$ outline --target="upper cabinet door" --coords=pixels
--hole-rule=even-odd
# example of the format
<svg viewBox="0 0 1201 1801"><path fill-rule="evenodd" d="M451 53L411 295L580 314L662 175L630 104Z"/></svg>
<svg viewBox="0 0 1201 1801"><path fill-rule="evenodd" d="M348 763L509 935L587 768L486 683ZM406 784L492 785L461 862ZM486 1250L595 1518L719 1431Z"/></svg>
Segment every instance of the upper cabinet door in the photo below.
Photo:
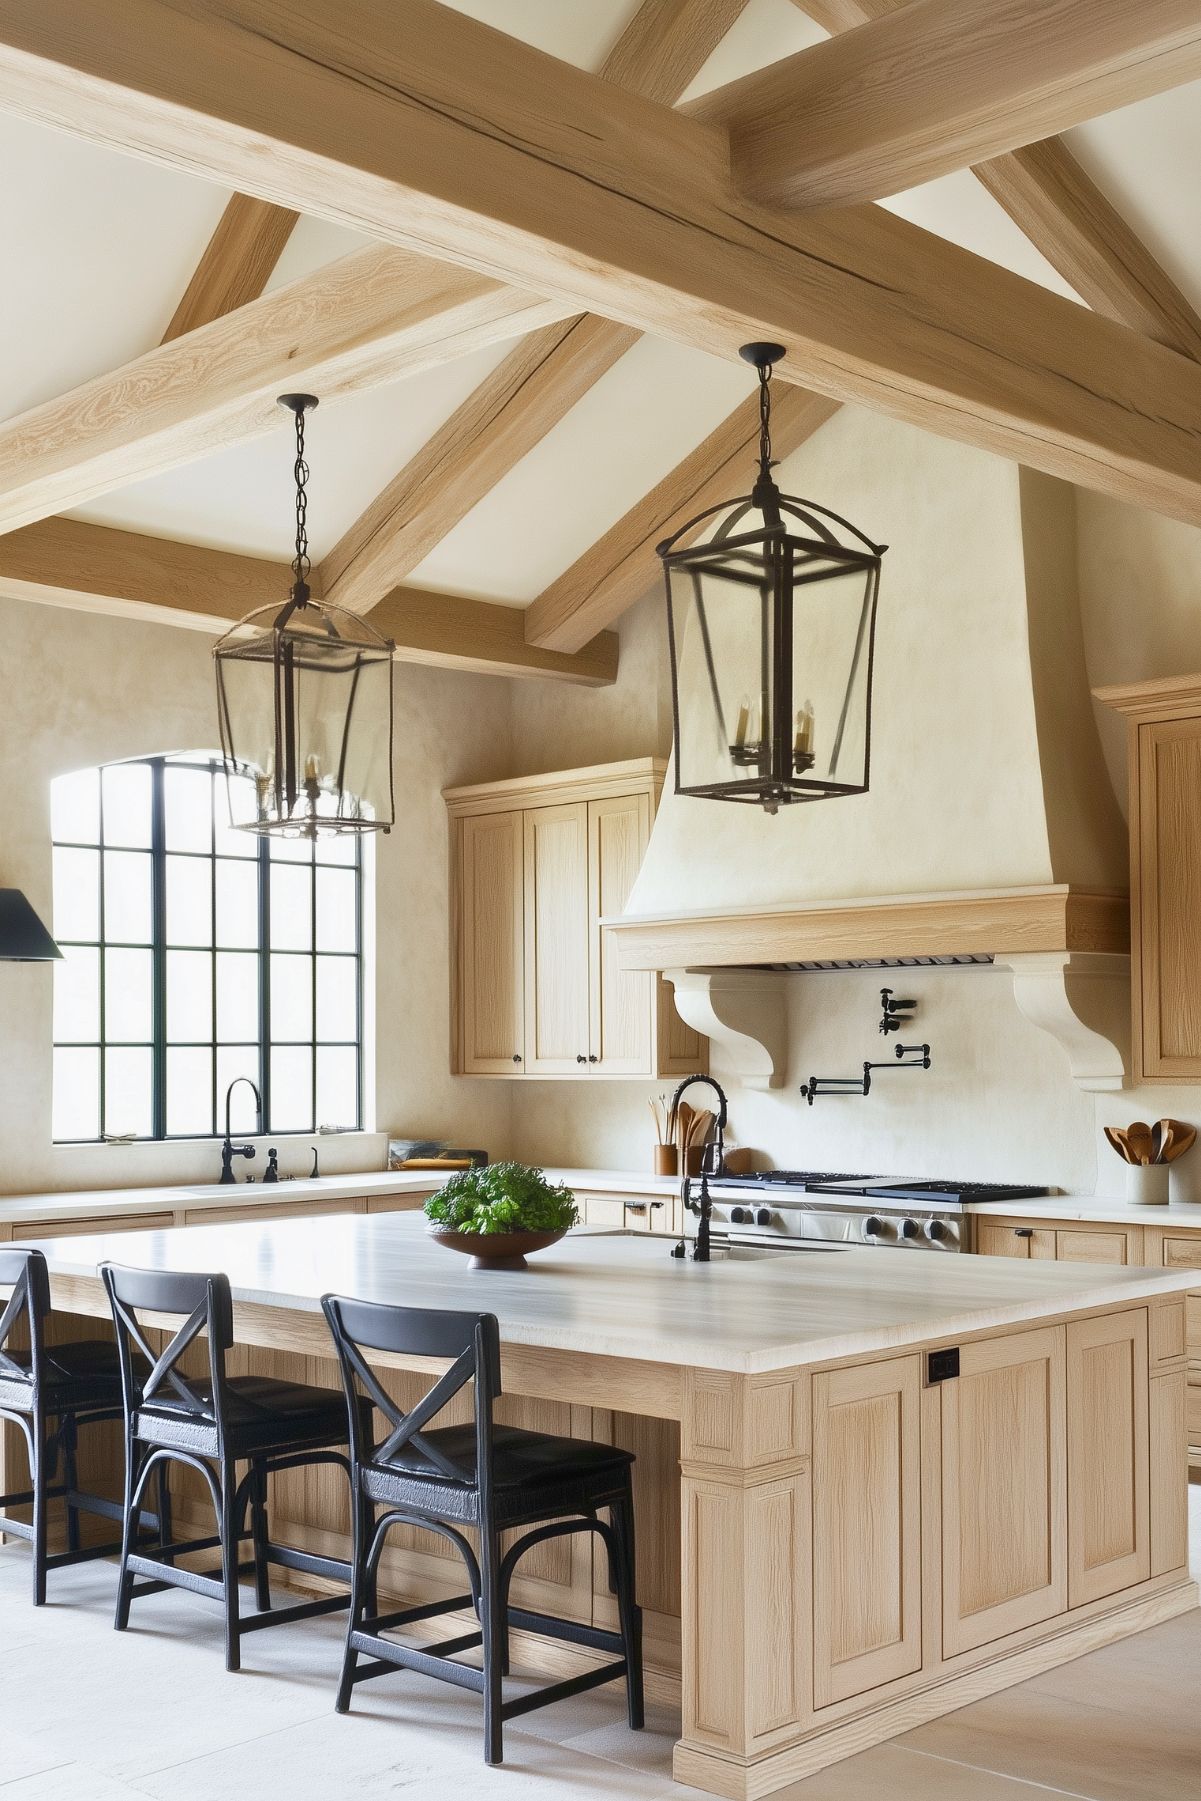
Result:
<svg viewBox="0 0 1201 1801"><path fill-rule="evenodd" d="M602 929L599 920L622 912L644 855L650 831L650 798L644 793L590 802L588 808L590 979L590 1067L609 1074L651 1074L655 985L651 973L622 971L613 934Z"/></svg>
<svg viewBox="0 0 1201 1801"><path fill-rule="evenodd" d="M1191 717L1137 725L1137 770L1131 780L1137 815L1132 821L1132 907L1136 1071L1145 1079L1201 1080L1201 719Z"/></svg>
<svg viewBox="0 0 1201 1801"><path fill-rule="evenodd" d="M458 896L460 908L457 1011L460 1022L459 1068L466 1074L519 1074L524 1066L523 947L523 814L519 811L466 816L460 823Z"/></svg>
<svg viewBox="0 0 1201 1801"><path fill-rule="evenodd" d="M526 1002L526 1074L551 1075L586 1073L589 1068L588 804L582 802L534 808L524 814Z"/></svg>
<svg viewBox="0 0 1201 1801"><path fill-rule="evenodd" d="M943 1528L943 1655L949 1658L1061 1613L1068 1606L1065 1357L1063 1327L1013 1333L960 1346L960 1376L941 1384Z"/></svg>

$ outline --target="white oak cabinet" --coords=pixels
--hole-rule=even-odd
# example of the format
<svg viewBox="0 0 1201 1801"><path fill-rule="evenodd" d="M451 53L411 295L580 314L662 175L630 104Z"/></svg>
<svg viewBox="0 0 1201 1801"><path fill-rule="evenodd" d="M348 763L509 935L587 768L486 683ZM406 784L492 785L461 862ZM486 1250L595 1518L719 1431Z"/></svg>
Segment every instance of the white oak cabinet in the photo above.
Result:
<svg viewBox="0 0 1201 1801"><path fill-rule="evenodd" d="M678 1018L668 983L646 972L627 972L619 964L616 943L600 922L622 912L646 848L665 767L657 759L638 760L446 791L451 830L452 1002L452 1072L469 1075L563 1079L684 1076L707 1068L706 1041Z"/></svg>

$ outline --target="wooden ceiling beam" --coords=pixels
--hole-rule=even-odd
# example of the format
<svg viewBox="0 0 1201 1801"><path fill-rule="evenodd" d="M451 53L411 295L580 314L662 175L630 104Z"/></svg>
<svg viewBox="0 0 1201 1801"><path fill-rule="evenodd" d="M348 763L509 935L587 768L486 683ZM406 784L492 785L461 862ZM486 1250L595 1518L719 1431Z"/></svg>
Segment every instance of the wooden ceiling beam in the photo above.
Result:
<svg viewBox="0 0 1201 1801"><path fill-rule="evenodd" d="M217 633L258 607L282 603L292 579L288 565L62 517L43 520L0 537L0 596ZM602 633L575 654L561 654L524 643L522 611L457 595L398 588L372 612L372 622L396 643L396 660L512 677L550 679L591 686L612 684L617 672L618 642L614 633Z"/></svg>
<svg viewBox="0 0 1201 1801"><path fill-rule="evenodd" d="M280 0L226 0L220 9L180 8L169 0L129 0L101 15L84 0L8 0L0 13L0 106L420 249L664 337L733 357L747 339L779 340L788 347L777 374L832 397L861 403L1121 498L1201 524L1201 367L875 207L811 217L755 205L732 187L726 133L563 64L432 0L350 0L335 10L283 9Z"/></svg>
<svg viewBox="0 0 1201 1801"><path fill-rule="evenodd" d="M586 315L536 331L517 344L362 513L323 560L322 575L328 599L356 611L367 611L393 586L403 581L480 499L553 427L637 339L639 334L629 327Z"/></svg>
<svg viewBox="0 0 1201 1801"><path fill-rule="evenodd" d="M299 218L298 212L237 192L230 199L160 342L169 342L260 297Z"/></svg>
<svg viewBox="0 0 1201 1801"><path fill-rule="evenodd" d="M482 276L384 245L351 255L0 426L0 532L79 506L107 492L280 427L276 399L283 390L311 389L327 399L411 374L561 317L566 307L532 297Z"/></svg>
<svg viewBox="0 0 1201 1801"><path fill-rule="evenodd" d="M539 596L525 612L525 634L530 643L563 651L578 650L592 635L613 622L662 578L655 546L685 526L695 515L749 490L755 472L759 430L759 404L757 392L741 403L702 443ZM838 403L795 387L783 387L773 396L772 444L777 457L787 457L837 410Z"/></svg>
<svg viewBox="0 0 1201 1801"><path fill-rule="evenodd" d="M1049 138L974 166L974 174L1046 260L1092 309L1197 360L1201 360L1201 317L1059 138ZM831 34L848 30L893 12L905 0L793 0L796 6Z"/></svg>
<svg viewBox="0 0 1201 1801"><path fill-rule="evenodd" d="M581 315L531 334L501 362L364 511L324 560L323 572L328 598L355 611L366 611L395 584L402 583L459 521L553 428L638 339L635 329L607 319ZM748 0L644 0L603 63L600 76L642 96L669 104L678 100L746 5Z"/></svg>
<svg viewBox="0 0 1201 1801"><path fill-rule="evenodd" d="M912 0L909 4L747 76L723 92L720 115L729 123L734 172L740 185L763 203L809 207L846 206L878 199L1024 145L1201 76L1201 7L1189 0L979 0Z"/></svg>

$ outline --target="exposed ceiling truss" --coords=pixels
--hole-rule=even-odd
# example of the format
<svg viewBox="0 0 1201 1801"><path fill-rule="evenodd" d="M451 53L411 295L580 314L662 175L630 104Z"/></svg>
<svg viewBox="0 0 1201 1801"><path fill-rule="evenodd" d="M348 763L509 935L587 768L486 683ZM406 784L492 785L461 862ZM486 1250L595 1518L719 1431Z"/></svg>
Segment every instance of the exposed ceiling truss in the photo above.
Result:
<svg viewBox="0 0 1201 1801"><path fill-rule="evenodd" d="M774 424L784 455L848 399L1197 524L1201 508L1201 319L1051 130L1201 74L1201 7L1183 0L933 0L794 0L826 30L854 35L787 59L681 110L672 109L747 0L645 0L595 77L428 0L357 0L306 18L272 0L233 0L213 11L135 0L101 18L87 0L9 0L0 16L0 105L115 147L179 165L236 189L158 350L0 428L0 575L9 592L110 610L146 609L210 629L280 591L278 565L50 516L269 428L282 386L339 394L411 373L508 337L522 340L359 517L323 563L324 592L372 617L411 660L592 683L614 679L617 641L605 628L654 581L654 543L733 487L755 433L749 404L740 408L525 610L400 585L452 528L647 331L728 357L748 337L778 337L788 345ZM1093 313L880 210L799 211L872 196L967 164ZM260 297L301 210L371 233L380 245Z"/></svg>

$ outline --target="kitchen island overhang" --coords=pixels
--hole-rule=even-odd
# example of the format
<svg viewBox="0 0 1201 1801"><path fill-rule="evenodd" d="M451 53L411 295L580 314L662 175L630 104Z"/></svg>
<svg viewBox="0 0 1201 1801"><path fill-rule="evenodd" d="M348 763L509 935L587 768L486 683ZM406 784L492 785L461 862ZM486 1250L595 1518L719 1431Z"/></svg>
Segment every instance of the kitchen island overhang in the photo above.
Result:
<svg viewBox="0 0 1201 1801"><path fill-rule="evenodd" d="M678 1778L730 1798L762 1796L859 1749L1197 1604L1187 1570L1184 1295L1196 1273L847 1251L701 1266L673 1259L645 1235L575 1233L520 1272L470 1271L426 1238L420 1217L391 1215L207 1226L46 1242L56 1306L87 1315L106 1311L96 1267L104 1259L156 1268L226 1269L235 1295L235 1333L248 1367L281 1372L303 1359L309 1379L337 1382L318 1299L327 1289L424 1307L478 1307L499 1317L509 1418L621 1441L635 1450L648 1661L664 1683L680 1678L684 1730L674 1759ZM612 1600L578 1554L552 1548L524 1579L532 1599L574 1618L607 1619ZM331 1480L314 1488L282 1477L274 1500L284 1537L329 1548L345 1534L346 1498ZM389 1588L421 1599L448 1592L455 1573L421 1535L405 1531L383 1574ZM388 1383L405 1406L428 1384L428 1366L398 1361Z"/></svg>

